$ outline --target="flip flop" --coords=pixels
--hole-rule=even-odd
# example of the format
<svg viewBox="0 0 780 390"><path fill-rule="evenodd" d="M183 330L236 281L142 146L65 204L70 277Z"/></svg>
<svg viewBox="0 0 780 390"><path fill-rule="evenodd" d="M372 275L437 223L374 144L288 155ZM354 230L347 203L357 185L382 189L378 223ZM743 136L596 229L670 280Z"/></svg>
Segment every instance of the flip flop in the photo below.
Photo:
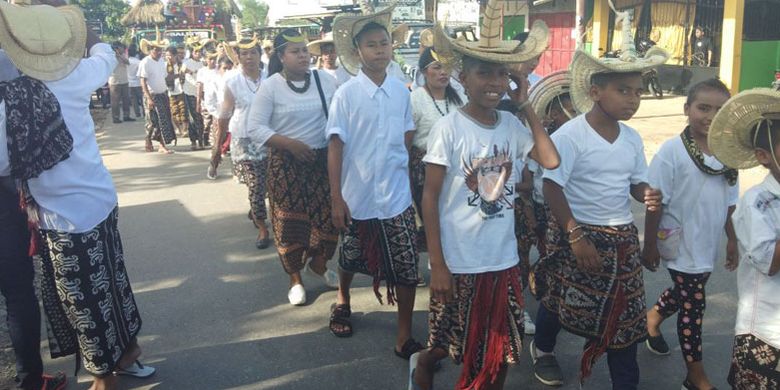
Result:
<svg viewBox="0 0 780 390"><path fill-rule="evenodd" d="M270 238L262 238L264 239L260 239L256 240L255 244L256 248L262 250L262 249L266 249L270 246L270 242L271 242Z"/></svg>
<svg viewBox="0 0 780 390"><path fill-rule="evenodd" d="M403 345L400 351L393 348L395 355L405 360L409 360L411 356L423 350L425 348L421 344L412 338L409 338Z"/></svg>

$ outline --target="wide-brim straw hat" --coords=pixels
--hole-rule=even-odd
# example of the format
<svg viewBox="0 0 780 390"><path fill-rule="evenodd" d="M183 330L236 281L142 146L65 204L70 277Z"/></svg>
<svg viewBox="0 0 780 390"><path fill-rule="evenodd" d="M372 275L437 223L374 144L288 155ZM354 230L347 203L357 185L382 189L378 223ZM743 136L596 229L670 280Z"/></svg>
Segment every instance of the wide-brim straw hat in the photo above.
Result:
<svg viewBox="0 0 780 390"><path fill-rule="evenodd" d="M409 33L409 27L405 22L396 26L394 26L391 32L391 36L393 43L393 47L399 47L406 43L406 40Z"/></svg>
<svg viewBox="0 0 780 390"><path fill-rule="evenodd" d="M547 48L549 36L549 30L546 24L540 20L534 22L525 41L509 40L502 40L501 33L503 0L490 0L485 9L481 24L479 41L470 41L462 36L455 39L449 37L440 23L435 26L433 36L433 45L442 62L448 65L457 67L462 57L466 56L493 63L508 64L525 62L542 54Z"/></svg>
<svg viewBox="0 0 780 390"><path fill-rule="evenodd" d="M591 86L591 79L594 74L601 73L641 73L666 63L669 58L669 53L657 46L650 48L643 57L638 57L631 32L630 15L626 12L616 12L616 20L615 25L622 23L621 32L623 39L620 56L616 58L597 58L581 49L576 51L569 68L572 76L572 90L571 95L573 104L576 110L582 113L589 112L593 106L593 102L589 97Z"/></svg>
<svg viewBox="0 0 780 390"><path fill-rule="evenodd" d="M419 42L421 46L426 47L433 47L433 30L429 28L425 28L427 29L422 30L419 35Z"/></svg>
<svg viewBox="0 0 780 390"><path fill-rule="evenodd" d="M159 39L159 33L157 39L153 40L141 39L139 46L139 50L146 55L149 55L152 49L156 47L164 50L170 45L170 41L167 39Z"/></svg>
<svg viewBox="0 0 780 390"><path fill-rule="evenodd" d="M308 49L310 53L315 56L321 56L321 46L324 44L334 44L333 36L333 32L325 33L322 38L318 40L313 41L307 44Z"/></svg>
<svg viewBox="0 0 780 390"><path fill-rule="evenodd" d="M567 71L559 71L550 74L538 81L529 91L529 101L532 108L537 115L541 118L548 115L547 108L551 102L564 93L570 93L571 89L571 74Z"/></svg>
<svg viewBox="0 0 780 390"><path fill-rule="evenodd" d="M231 61L235 66L239 66L239 60L238 55L234 47L236 46L237 42L230 42L224 41L222 45L224 53Z"/></svg>
<svg viewBox="0 0 780 390"><path fill-rule="evenodd" d="M47 5L31 5L27 2L17 1L25 5L14 5L0 0L0 45L11 60L21 72L33 78L45 81L52 81L64 78L74 70L84 56L87 32L84 16L81 10L75 6L52 7Z"/></svg>
<svg viewBox="0 0 780 390"><path fill-rule="evenodd" d="M780 125L780 91L767 88L760 88L741 92L727 101L715 116L709 128L708 139L709 148L719 161L730 168L741 169L752 168L760 164L755 155L752 136L753 131L760 122L767 119L772 119Z"/></svg>
<svg viewBox="0 0 780 390"><path fill-rule="evenodd" d="M392 13L395 7L395 3L381 11L373 14L363 15L351 15L341 14L336 17L333 23L333 33L334 45L340 61L345 70L352 75L356 75L361 67L358 53L353 41L355 36L363 27L372 22L374 22L385 27L388 31L392 31Z"/></svg>

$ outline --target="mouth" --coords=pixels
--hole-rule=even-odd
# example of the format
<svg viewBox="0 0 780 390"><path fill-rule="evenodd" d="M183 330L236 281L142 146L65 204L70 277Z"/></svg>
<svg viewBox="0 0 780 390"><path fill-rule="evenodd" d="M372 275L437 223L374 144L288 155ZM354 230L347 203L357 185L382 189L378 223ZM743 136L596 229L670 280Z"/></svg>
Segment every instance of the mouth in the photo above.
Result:
<svg viewBox="0 0 780 390"><path fill-rule="evenodd" d="M500 99L501 95L501 93L495 92L487 91L483 93L487 98L494 99Z"/></svg>

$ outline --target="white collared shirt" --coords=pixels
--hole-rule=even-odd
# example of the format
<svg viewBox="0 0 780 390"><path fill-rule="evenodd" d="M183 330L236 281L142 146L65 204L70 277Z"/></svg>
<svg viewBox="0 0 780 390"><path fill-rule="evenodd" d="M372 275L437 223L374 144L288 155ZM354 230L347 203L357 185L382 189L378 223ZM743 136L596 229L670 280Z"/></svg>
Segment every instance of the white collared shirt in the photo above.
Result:
<svg viewBox="0 0 780 390"><path fill-rule="evenodd" d="M138 71L141 60L136 57L128 57L129 65L127 66L128 82L129 87L140 87L140 80L138 76Z"/></svg>
<svg viewBox="0 0 780 390"><path fill-rule="evenodd" d="M204 67L203 62L195 60L191 58L188 58L183 61L183 66L185 70L190 71L185 73L185 81L183 87L184 93L190 96L196 96L197 92L197 74L200 69Z"/></svg>
<svg viewBox="0 0 780 390"><path fill-rule="evenodd" d="M740 257L737 279L739 298L735 331L737 335L751 334L775 348L780 348L780 274L768 275L777 243L780 239L780 185L770 173L763 182L753 187L745 193L739 202L732 218L737 237Z"/></svg>
<svg viewBox="0 0 780 390"><path fill-rule="evenodd" d="M167 72L165 59L161 56L158 60L153 60L151 56L146 56L139 64L138 74L139 78L147 79L148 86L151 94L160 94L168 92L166 81Z"/></svg>
<svg viewBox="0 0 780 390"><path fill-rule="evenodd" d="M412 202L408 171L408 152L405 146L405 133L414 130L409 92L401 81L388 75L379 87L360 70L357 76L341 86L336 92L331 104L325 137L338 136L344 143L341 183L343 196L350 210L352 217L357 220L384 219L395 217L411 206Z"/></svg>

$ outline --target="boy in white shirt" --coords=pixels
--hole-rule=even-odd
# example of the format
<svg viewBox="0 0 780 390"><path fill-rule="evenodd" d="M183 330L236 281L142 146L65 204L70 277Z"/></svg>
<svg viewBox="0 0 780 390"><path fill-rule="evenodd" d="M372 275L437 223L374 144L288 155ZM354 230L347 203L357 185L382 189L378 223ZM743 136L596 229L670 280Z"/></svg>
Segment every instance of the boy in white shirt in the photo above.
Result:
<svg viewBox="0 0 780 390"><path fill-rule="evenodd" d="M730 216L739 197L739 188L736 170L725 167L711 153L707 143L707 136L712 119L730 96L730 92L722 82L716 79L710 79L697 84L690 89L683 109L688 117L688 125L680 135L664 143L649 165L649 183L663 193L663 210L647 212L645 222L645 243L643 261L645 267L654 272L663 258L674 286L665 290L647 314L648 329L647 348L658 355L668 355L670 350L659 329L661 322L677 313L677 332L681 349L687 369L687 374L682 388L692 390L713 388L706 375L702 361L702 325L706 303L705 286L716 262L724 226L728 238L726 267L730 270L737 268L737 244Z"/></svg>
<svg viewBox="0 0 780 390"><path fill-rule="evenodd" d="M330 107L326 135L329 140L328 165L332 203L333 225L343 233L339 262L339 287L338 300L331 313L329 328L336 337L351 337L350 287L355 271L373 276L375 294L381 303L380 282L385 279L387 287L387 301L391 304L398 302L398 328L394 351L400 357L406 359L423 347L411 336L412 316L417 278L417 261L415 214L412 205L408 167L408 152L414 132L409 93L402 83L385 72L392 55L392 42L388 33L393 6L376 14L356 16L338 16L334 22L336 46L346 48L338 52L343 66L353 66L357 76L341 86L335 93Z"/></svg>
<svg viewBox="0 0 780 390"><path fill-rule="evenodd" d="M638 109L643 88L641 72L664 63L669 56L664 50L656 49L648 52L645 58L598 59L583 51L577 51L571 64L572 82L571 96L576 110L586 113L567 122L551 137L562 158L560 168L544 171L544 195L550 206L552 217L549 223L546 261L557 262L554 275L537 317L537 331L530 347L537 379L548 385L562 385L562 376L554 354L555 338L561 327L586 339L581 365L580 382L589 376L593 365L602 354L607 354L613 389L628 390L637 388L639 380L639 367L636 359L637 343L646 336L646 313L638 231L634 225L630 197L644 203L651 210L660 207L661 194L647 184L647 167L642 139L636 131L620 122L630 119ZM623 20L624 41L633 46L627 13L618 13L618 21ZM625 54L635 53L632 47L624 47Z"/></svg>
<svg viewBox="0 0 780 390"><path fill-rule="evenodd" d="M183 50L173 46L169 46L166 50L165 56L167 76L166 80L168 88L170 103L171 115L174 126L180 135L187 134L188 122L183 86L184 80L184 74L182 61L180 56L183 55Z"/></svg>
<svg viewBox="0 0 780 390"><path fill-rule="evenodd" d="M507 64L537 55L539 47L517 45L518 50L496 54L495 48L466 45L456 41L449 43L443 30L436 26L437 51L442 62L451 64L457 60L446 56L456 50L462 57L461 82L470 98L466 105L442 118L434 126L429 137L427 153L423 160L427 163L423 203L431 266L431 294L429 314L429 347L410 361L410 389L432 389L435 364L449 355L463 367L456 389L502 389L508 364L519 362L524 323L522 294L523 288L514 233L514 188L519 179L516 163L532 155L550 169L558 165L559 158L550 139L527 101L527 84L521 79L519 88L510 94L516 105L522 107L532 127L531 132L511 113L495 110L509 83ZM491 26L483 26L483 33L490 34ZM483 35L481 42L491 42ZM487 8L495 7L495 0Z"/></svg>
<svg viewBox="0 0 780 390"><path fill-rule="evenodd" d="M128 84L130 91L130 105L134 112L136 118L142 117L144 112L143 101L143 93L138 75L138 69L141 61L138 57L138 47L134 44L128 45L128 58L129 64L127 68L128 80Z"/></svg>
<svg viewBox="0 0 780 390"><path fill-rule="evenodd" d="M176 142L176 135L171 118L170 101L167 92L166 78L167 74L165 61L162 57L162 51L168 44L168 40L161 40L149 41L142 39L140 49L147 55L139 64L138 74L143 92L146 106L146 152L153 152L152 139L160 143L159 152L167 154L174 153L166 145Z"/></svg>
<svg viewBox="0 0 780 390"><path fill-rule="evenodd" d="M780 360L780 273L780 163L780 91L765 89L756 89L739 93L727 102L712 122L708 138L710 147L717 158L728 166L744 169L762 165L770 171L766 179L746 192L738 203L732 218L737 238L740 258L737 279L739 296L732 363L727 382L735 389L780 389L780 372L777 365Z"/></svg>
<svg viewBox="0 0 780 390"><path fill-rule="evenodd" d="M210 96L212 92L212 79L216 73L218 55L216 51L208 51L205 47L202 51L202 55L205 59L205 65L197 71L196 82L197 93L196 108L200 111L203 123L203 147L211 147L211 134L216 122L212 113L216 111L216 107L210 107L207 103L206 96Z"/></svg>
<svg viewBox="0 0 780 390"><path fill-rule="evenodd" d="M198 90L197 89L197 73L204 66L201 60L201 49L199 45L195 44L190 47L190 57L184 60L182 66L185 75L184 80L183 87L187 118L189 123L188 131L188 135L191 142L191 149L204 149L203 128L203 119L200 111L197 105Z"/></svg>

